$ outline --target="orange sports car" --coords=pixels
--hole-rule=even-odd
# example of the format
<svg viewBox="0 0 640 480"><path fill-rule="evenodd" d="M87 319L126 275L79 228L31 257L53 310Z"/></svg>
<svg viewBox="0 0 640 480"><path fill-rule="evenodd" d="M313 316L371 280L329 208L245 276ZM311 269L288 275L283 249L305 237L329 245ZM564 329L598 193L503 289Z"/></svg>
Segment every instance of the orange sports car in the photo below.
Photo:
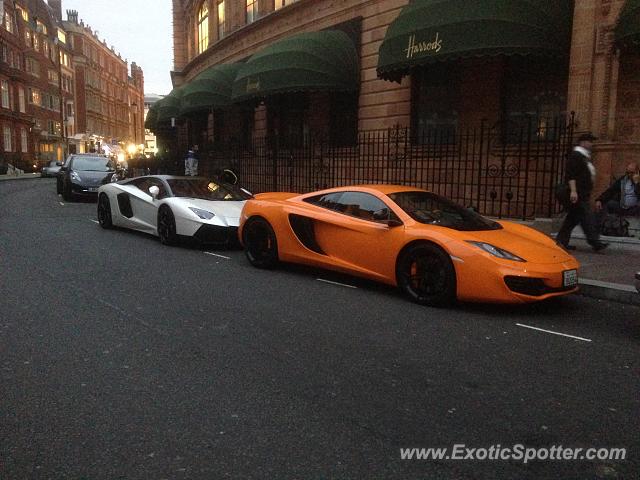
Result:
<svg viewBox="0 0 640 480"><path fill-rule="evenodd" d="M306 194L284 193L263 193L246 202L241 214L239 235L249 261L256 267L272 269L279 261L298 263L335 270L398 286L414 301L426 305L439 306L451 303L455 300L511 303L536 301L577 291L579 262L548 237L535 230L516 223L490 220L443 197L417 188L392 185L366 185L336 188Z"/></svg>

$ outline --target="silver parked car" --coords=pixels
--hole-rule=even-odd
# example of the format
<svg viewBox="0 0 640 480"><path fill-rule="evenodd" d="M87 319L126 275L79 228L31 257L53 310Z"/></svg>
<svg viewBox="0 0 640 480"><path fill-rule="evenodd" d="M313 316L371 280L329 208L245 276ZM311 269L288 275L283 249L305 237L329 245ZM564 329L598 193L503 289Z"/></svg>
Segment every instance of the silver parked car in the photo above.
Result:
<svg viewBox="0 0 640 480"><path fill-rule="evenodd" d="M55 161L51 161L48 165L42 168L41 173L41 177L56 177L56 176L60 169L62 165L62 163Z"/></svg>

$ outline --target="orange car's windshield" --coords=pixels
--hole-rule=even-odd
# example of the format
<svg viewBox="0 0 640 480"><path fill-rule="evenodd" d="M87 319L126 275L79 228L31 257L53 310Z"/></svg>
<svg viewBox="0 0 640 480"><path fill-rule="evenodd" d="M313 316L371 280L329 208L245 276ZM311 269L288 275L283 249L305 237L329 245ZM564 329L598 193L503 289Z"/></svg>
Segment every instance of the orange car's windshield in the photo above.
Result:
<svg viewBox="0 0 640 480"><path fill-rule="evenodd" d="M484 217L469 209L460 206L445 198L429 192L413 191L392 193L387 196L392 200L410 216L419 223L436 225L462 231L496 230L503 228L500 224Z"/></svg>

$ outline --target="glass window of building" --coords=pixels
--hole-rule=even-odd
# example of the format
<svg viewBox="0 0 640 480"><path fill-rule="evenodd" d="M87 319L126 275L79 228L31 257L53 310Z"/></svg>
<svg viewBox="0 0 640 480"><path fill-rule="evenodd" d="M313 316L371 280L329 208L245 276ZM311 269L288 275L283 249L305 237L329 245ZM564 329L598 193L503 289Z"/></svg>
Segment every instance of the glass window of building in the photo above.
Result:
<svg viewBox="0 0 640 480"><path fill-rule="evenodd" d="M41 22L40 20L37 20L37 30L45 35L49 34L48 33L48 31L46 25Z"/></svg>
<svg viewBox="0 0 640 480"><path fill-rule="evenodd" d="M66 44L66 34L63 30L59 29L58 29L57 33L57 37L60 42Z"/></svg>
<svg viewBox="0 0 640 480"><path fill-rule="evenodd" d="M285 6L289 5L293 3L298 0L275 0L275 10L277 10Z"/></svg>
<svg viewBox="0 0 640 480"><path fill-rule="evenodd" d="M198 49L198 53L202 53L208 48L209 40L209 30L208 26L209 20L209 12L208 8L207 1L202 3L201 7L198 12L198 37L197 41Z"/></svg>
<svg viewBox="0 0 640 480"><path fill-rule="evenodd" d="M414 142L421 144L436 138L441 142L449 138L453 140L458 123L458 106L459 74L454 64L435 64L426 69L421 69L412 75L412 130Z"/></svg>
<svg viewBox="0 0 640 480"><path fill-rule="evenodd" d="M23 126L20 131L21 141L21 150L24 154L28 152L28 143L27 132L26 130Z"/></svg>
<svg viewBox="0 0 640 480"><path fill-rule="evenodd" d="M12 15L8 12L5 12L4 17L4 26L6 30L10 33L14 33L13 19Z"/></svg>
<svg viewBox="0 0 640 480"><path fill-rule="evenodd" d="M17 12L18 12L25 22L27 22L29 19L29 15L28 13L25 9L20 6L16 5Z"/></svg>
<svg viewBox="0 0 640 480"><path fill-rule="evenodd" d="M12 131L10 126L6 125L3 128L3 141L4 151L7 152L12 152L13 150L12 139Z"/></svg>
<svg viewBox="0 0 640 480"><path fill-rule="evenodd" d="M218 39L223 38L225 31L224 25L225 23L225 0L217 0L217 27Z"/></svg>
<svg viewBox="0 0 640 480"><path fill-rule="evenodd" d="M257 9L258 5L258 0L246 0L246 24L253 23L257 19L258 13Z"/></svg>
<svg viewBox="0 0 640 480"><path fill-rule="evenodd" d="M7 80L3 80L0 82L1 96L1 104L3 108L10 108L10 103L9 84Z"/></svg>
<svg viewBox="0 0 640 480"><path fill-rule="evenodd" d="M18 90L19 110L22 113L26 113L26 104L25 91L23 87L19 87Z"/></svg>

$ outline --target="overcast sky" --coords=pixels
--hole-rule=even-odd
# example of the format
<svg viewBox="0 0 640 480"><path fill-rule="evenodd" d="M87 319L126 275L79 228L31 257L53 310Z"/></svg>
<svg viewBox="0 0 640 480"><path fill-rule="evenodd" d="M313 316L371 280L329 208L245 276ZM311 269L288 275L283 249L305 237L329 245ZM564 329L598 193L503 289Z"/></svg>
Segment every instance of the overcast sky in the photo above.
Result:
<svg viewBox="0 0 640 480"><path fill-rule="evenodd" d="M66 9L78 10L78 16L96 32L97 29L99 38L105 41L130 62L134 61L143 68L145 84L145 94L154 93L164 95L168 94L172 87L169 73L173 66L172 23L171 0L62 0L63 19L66 19Z"/></svg>

